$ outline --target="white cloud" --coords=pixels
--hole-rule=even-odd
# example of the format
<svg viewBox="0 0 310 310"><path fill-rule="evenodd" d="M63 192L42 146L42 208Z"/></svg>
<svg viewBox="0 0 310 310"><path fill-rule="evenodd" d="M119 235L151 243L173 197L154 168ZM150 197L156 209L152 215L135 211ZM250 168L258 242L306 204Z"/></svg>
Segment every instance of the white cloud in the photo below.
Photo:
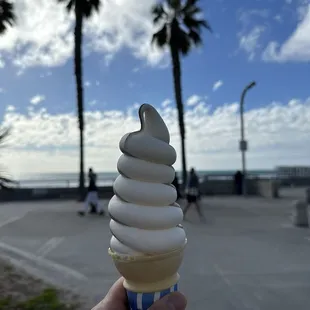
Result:
<svg viewBox="0 0 310 310"><path fill-rule="evenodd" d="M186 104L189 106L193 106L197 104L197 103L201 101L202 98L199 96L195 94L191 96L187 99Z"/></svg>
<svg viewBox="0 0 310 310"><path fill-rule="evenodd" d="M101 85L100 84L100 83L97 79L95 82L96 87L97 86Z"/></svg>
<svg viewBox="0 0 310 310"><path fill-rule="evenodd" d="M52 72L50 71L48 71L45 73L40 74L40 78L44 78L52 75Z"/></svg>
<svg viewBox="0 0 310 310"><path fill-rule="evenodd" d="M171 106L172 101L173 100L171 100L167 98L167 99L164 100L161 105L162 105L163 108L165 108L169 106L170 104Z"/></svg>
<svg viewBox="0 0 310 310"><path fill-rule="evenodd" d="M278 14L274 16L274 20L275 20L280 23L283 22L283 17L279 14Z"/></svg>
<svg viewBox="0 0 310 310"><path fill-rule="evenodd" d="M6 164L8 171L14 174L44 172L66 172L78 170L78 133L77 122L75 113L61 114L57 115L51 114L46 109L30 110L26 116L16 111L6 111L2 125L6 127L12 125L13 129L9 143L11 147L3 153L1 160ZM287 164L291 165L298 164L310 165L310 146L308 142L310 133L310 97L304 101L293 99L286 104L272 103L266 106L245 112L246 138L249 142L249 151L247 155L249 169L272 168L277 165ZM240 132L238 103L226 104L211 110L207 104L201 102L185 111L188 161L189 167L194 166L199 169L236 169L240 167L240 154L238 150L238 142L240 138ZM91 165L95 167L97 171L115 171L117 160L120 154L118 147L119 140L125 133L139 129L137 114L138 104L136 103L126 111L110 110L85 112L86 125L85 132L86 166ZM176 109L170 105L159 109L171 133L172 144L179 154L180 145L179 140L179 132ZM175 167L180 170L180 156Z"/></svg>
<svg viewBox="0 0 310 310"><path fill-rule="evenodd" d="M299 0L297 6L297 16L299 21L303 20L308 12L309 8L310 5L309 0Z"/></svg>
<svg viewBox="0 0 310 310"><path fill-rule="evenodd" d="M21 69L16 72L16 76L20 76L24 74L24 69Z"/></svg>
<svg viewBox="0 0 310 310"><path fill-rule="evenodd" d="M97 104L97 100L91 100L89 103L90 106L93 106Z"/></svg>
<svg viewBox="0 0 310 310"><path fill-rule="evenodd" d="M3 69L5 66L6 65L4 60L3 59L2 55L0 55L0 69Z"/></svg>
<svg viewBox="0 0 310 310"><path fill-rule="evenodd" d="M246 34L239 34L239 48L247 53L248 57L249 60L253 60L255 56L257 51L261 46L259 43L260 38L262 34L265 30L265 27L261 26L255 26L251 31Z"/></svg>
<svg viewBox="0 0 310 310"><path fill-rule="evenodd" d="M19 0L15 2L18 21L17 26L11 29L1 38L0 49L4 54L10 54L9 59L13 59L13 63L20 68L24 68L36 66L61 66L71 57L73 49L73 28L74 18L72 14L68 16L63 5L58 4L55 0ZM150 44L151 37L154 31L150 14L150 9L156 0L147 0L138 2L134 0L120 0L116 1L104 1L99 14L95 14L92 19L85 23L85 53L96 52L103 53L109 60L116 53L124 47L129 49L134 57L146 60L149 65L156 66L166 59L164 54Z"/></svg>
<svg viewBox="0 0 310 310"><path fill-rule="evenodd" d="M40 103L45 100L45 96L43 95L37 94L39 95L36 95L30 99L30 103L34 105L36 105Z"/></svg>
<svg viewBox="0 0 310 310"><path fill-rule="evenodd" d="M283 62L291 61L300 62L310 62L310 39L309 35L310 31L310 5L306 5L306 9L303 13L303 17L302 19L294 31L283 44L279 44L278 42L274 41L270 42L267 46L263 53L262 57L264 61Z"/></svg>
<svg viewBox="0 0 310 310"><path fill-rule="evenodd" d="M257 9L247 10L239 9L237 12L237 14L239 18L239 20L245 27L253 23L253 19L264 19L268 18L270 14L270 10L268 9Z"/></svg>
<svg viewBox="0 0 310 310"><path fill-rule="evenodd" d="M223 81L221 80L217 80L219 81L215 82L212 89L214 90L212 91L215 91L220 88L223 84Z"/></svg>
<svg viewBox="0 0 310 310"><path fill-rule="evenodd" d="M106 67L108 67L111 63L114 57L114 54L110 53L111 54L106 54L104 57L104 62Z"/></svg>
<svg viewBox="0 0 310 310"><path fill-rule="evenodd" d="M11 112L15 111L16 110L15 106L11 105L9 105L6 107L6 111Z"/></svg>

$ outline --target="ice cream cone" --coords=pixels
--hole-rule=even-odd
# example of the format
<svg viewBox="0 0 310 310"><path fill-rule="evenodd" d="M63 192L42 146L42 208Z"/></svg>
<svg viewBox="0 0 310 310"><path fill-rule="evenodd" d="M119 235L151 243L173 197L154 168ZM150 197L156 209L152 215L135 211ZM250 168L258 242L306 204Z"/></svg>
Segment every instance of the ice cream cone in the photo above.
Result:
<svg viewBox="0 0 310 310"><path fill-rule="evenodd" d="M182 262L185 245L183 247L168 253L155 255L133 256L118 254L109 249L109 253L113 259L115 265L120 274L124 277L124 286L127 291L128 300L131 308L131 310L141 310L148 309L154 302L170 292L179 290L177 285L179 278L178 270Z"/></svg>
<svg viewBox="0 0 310 310"><path fill-rule="evenodd" d="M112 257L115 265L120 274L125 278L124 285L125 288L136 292L153 292L169 288L178 282L179 276L177 272L182 262L184 249L185 245L184 247L165 254L151 255L135 256L123 255L116 253L109 249L109 253Z"/></svg>
<svg viewBox="0 0 310 310"><path fill-rule="evenodd" d="M179 277L178 270L182 262L184 249L187 241L185 232L181 224L183 217L183 212L179 205L175 203L177 196L176 188L170 184L176 175L173 166L176 160L176 151L170 144L170 136L168 128L155 108L145 103L139 110L139 115L141 126L140 130L125 134L121 139L119 145L122 154L118 161L117 168L120 174L113 184L114 196L109 203L109 213L111 217L110 230L112 234L109 252L119 273L124 277L124 286L127 291L130 310L148 310L154 302L173 291L178 290L178 283Z"/></svg>

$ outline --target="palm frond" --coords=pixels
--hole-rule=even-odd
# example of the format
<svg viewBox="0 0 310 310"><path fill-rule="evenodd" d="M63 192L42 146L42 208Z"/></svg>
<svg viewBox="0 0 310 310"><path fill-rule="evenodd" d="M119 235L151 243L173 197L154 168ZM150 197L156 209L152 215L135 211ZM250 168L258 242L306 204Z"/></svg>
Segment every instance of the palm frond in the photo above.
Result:
<svg viewBox="0 0 310 310"><path fill-rule="evenodd" d="M75 0L70 0L67 5L66 7L68 12L70 12L75 8L76 2Z"/></svg>
<svg viewBox="0 0 310 310"><path fill-rule="evenodd" d="M0 189L3 189L8 190L13 189L13 185L17 185L18 183L18 182L7 177L0 176Z"/></svg>
<svg viewBox="0 0 310 310"><path fill-rule="evenodd" d="M187 0L184 6L184 10L185 10L193 6L196 6L198 1L199 0Z"/></svg>
<svg viewBox="0 0 310 310"><path fill-rule="evenodd" d="M199 20L200 26L202 26L208 30L212 33L213 31L208 21L206 20Z"/></svg>
<svg viewBox="0 0 310 310"><path fill-rule="evenodd" d="M212 32L212 30L209 24L206 20L202 20L193 18L190 16L185 16L183 20L185 26L190 30L192 29L198 32L199 33L201 32L201 28L203 27L207 29L211 32Z"/></svg>
<svg viewBox="0 0 310 310"><path fill-rule="evenodd" d="M10 179L6 177L0 176L0 183L8 183L15 182Z"/></svg>
<svg viewBox="0 0 310 310"><path fill-rule="evenodd" d="M70 12L75 8L76 0L56 0L60 3L66 3L66 8L68 12Z"/></svg>
<svg viewBox="0 0 310 310"><path fill-rule="evenodd" d="M155 43L158 47L163 48L167 43L168 45L168 29L167 24L164 24L162 28L153 35L152 40L152 44L154 44Z"/></svg>
<svg viewBox="0 0 310 310"><path fill-rule="evenodd" d="M1 0L0 3L0 34L4 34L6 31L8 27L12 27L14 24L16 20L16 16L14 12L14 5L12 2L5 0Z"/></svg>
<svg viewBox="0 0 310 310"><path fill-rule="evenodd" d="M91 6L92 6L94 10L98 12L101 6L102 5L101 0L90 0Z"/></svg>
<svg viewBox="0 0 310 310"><path fill-rule="evenodd" d="M181 0L167 0L167 3L169 7L173 10L177 11L181 8L182 2L181 4Z"/></svg>
<svg viewBox="0 0 310 310"><path fill-rule="evenodd" d="M155 25L164 18L167 17L167 14L164 9L162 4L157 4L153 6L151 10L151 13L153 17L153 22Z"/></svg>
<svg viewBox="0 0 310 310"><path fill-rule="evenodd" d="M176 26L171 29L171 41L170 39L171 44L175 45L175 46L179 52L180 51L183 55L187 55L189 53L191 46L190 37L189 39L188 33L184 31L181 27L177 26Z"/></svg>
<svg viewBox="0 0 310 310"><path fill-rule="evenodd" d="M6 147L6 141L9 136L11 132L11 129L9 128L5 129L0 129L0 149Z"/></svg>
<svg viewBox="0 0 310 310"><path fill-rule="evenodd" d="M5 128L7 129L0 129L0 147L5 141L5 140L9 135L11 131L10 128Z"/></svg>
<svg viewBox="0 0 310 310"><path fill-rule="evenodd" d="M205 28L212 32L210 24L205 20L195 15L203 11L197 5L199 0L186 0L184 6L182 0L166 0L167 7L172 11L172 13L165 11L165 6L158 4L153 7L151 12L153 17L153 23L156 24L160 21L165 21L165 26L152 36L152 43L156 43L160 48L167 44L172 45L182 54L187 55L192 47L202 44L202 40L201 33L203 28Z"/></svg>
<svg viewBox="0 0 310 310"><path fill-rule="evenodd" d="M17 183L17 182L8 177L4 176L3 173L0 173L0 189L12 189L12 185L16 185ZM10 133L10 129L1 129L0 132L0 147L2 147L5 141L9 135Z"/></svg>
<svg viewBox="0 0 310 310"><path fill-rule="evenodd" d="M193 7L189 8L185 13L184 11L184 15L196 16L194 15L201 13L202 13L202 9L198 7Z"/></svg>
<svg viewBox="0 0 310 310"><path fill-rule="evenodd" d="M83 16L87 18L91 17L94 12L99 12L99 11L101 4L101 0L84 0L83 2L83 6L82 10L83 12Z"/></svg>
<svg viewBox="0 0 310 310"><path fill-rule="evenodd" d="M202 39L199 33L194 30L191 30L188 35L190 39L190 40L193 44L194 46L198 46L202 44Z"/></svg>
<svg viewBox="0 0 310 310"><path fill-rule="evenodd" d="M201 12L202 11L197 5L198 0L188 0L181 10L183 14L187 15L190 14L196 14Z"/></svg>

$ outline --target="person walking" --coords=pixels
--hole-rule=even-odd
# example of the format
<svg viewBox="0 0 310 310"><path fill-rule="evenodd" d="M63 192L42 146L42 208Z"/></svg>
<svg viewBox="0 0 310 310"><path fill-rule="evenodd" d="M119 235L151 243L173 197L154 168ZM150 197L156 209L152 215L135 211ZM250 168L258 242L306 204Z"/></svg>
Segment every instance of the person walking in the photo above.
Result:
<svg viewBox="0 0 310 310"><path fill-rule="evenodd" d="M177 199L178 201L181 197L182 198L180 191L179 183L176 171L175 173L175 177L173 181L172 180L172 184L175 188L177 192Z"/></svg>
<svg viewBox="0 0 310 310"><path fill-rule="evenodd" d="M240 194L241 196L243 192L242 188L243 190L243 175L241 171L240 173L239 169L234 175L234 180L235 194L240 196Z"/></svg>
<svg viewBox="0 0 310 310"><path fill-rule="evenodd" d="M84 211L78 211L79 215L84 216L87 211L88 211L90 206L96 210L95 213L99 213L98 214L103 216L104 212L101 205L99 201L98 190L96 183L97 177L92 168L89 168L88 176L89 180L89 183L88 190L86 198L84 202Z"/></svg>
<svg viewBox="0 0 310 310"><path fill-rule="evenodd" d="M201 221L205 222L205 218L202 212L201 207L198 201L200 199L199 180L199 179L193 167L190 171L190 173L188 183L185 192L186 192L187 204L183 211L184 217L185 218L187 212L192 204L196 205L195 206Z"/></svg>

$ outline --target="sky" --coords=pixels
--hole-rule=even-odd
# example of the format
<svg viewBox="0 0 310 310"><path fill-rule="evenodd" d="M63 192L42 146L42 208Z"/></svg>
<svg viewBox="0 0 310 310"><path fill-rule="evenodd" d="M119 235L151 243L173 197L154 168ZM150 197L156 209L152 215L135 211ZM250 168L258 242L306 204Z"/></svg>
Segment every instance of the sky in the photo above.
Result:
<svg viewBox="0 0 310 310"><path fill-rule="evenodd" d="M247 164L248 169L271 169L279 165L310 165L310 95L309 91L310 59L310 0L202 0L200 4L213 32L204 31L202 36L204 44L182 59L182 79L186 126L186 141L188 166L206 170L218 170L237 169L241 168L239 106L240 94L245 86L253 80L258 84L247 93L245 100L245 134L248 141ZM17 25L0 38L0 106L1 124L3 128L12 127L11 135L1 153L1 169L16 177L30 173L59 172L78 172L78 131L76 115L75 83L73 71L73 35L74 17L66 13L63 5L59 5L56 0L15 0ZM139 129L138 108L143 103L149 103L156 107L166 122L171 134L171 143L180 155L180 144L169 51L160 51L150 43L154 29L149 11L155 0L104 0L100 12L85 23L83 54L85 97L85 152L86 168L92 166L98 171L116 171L116 163L120 153L118 146L119 140L125 133ZM181 169L181 160L179 155L174 168Z"/></svg>

